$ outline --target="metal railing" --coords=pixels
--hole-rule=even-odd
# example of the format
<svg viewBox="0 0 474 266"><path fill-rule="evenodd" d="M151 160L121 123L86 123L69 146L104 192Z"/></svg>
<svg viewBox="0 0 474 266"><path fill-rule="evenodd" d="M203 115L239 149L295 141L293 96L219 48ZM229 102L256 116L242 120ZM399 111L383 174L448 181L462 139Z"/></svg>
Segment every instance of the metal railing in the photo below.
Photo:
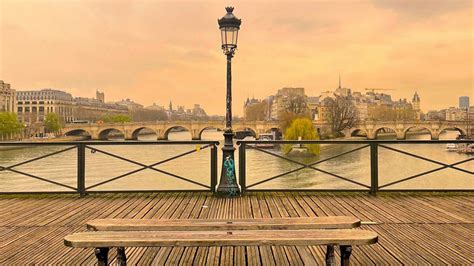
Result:
<svg viewBox="0 0 474 266"><path fill-rule="evenodd" d="M217 184L217 149L218 141L87 141L83 142L1 142L0 147L27 147L31 146L35 147L58 146L66 147L66 148L7 166L0 166L0 172L8 171L50 184L65 189L65 191L0 191L0 194L42 193L77 193L83 196L91 192L138 192L161 191L208 191L215 192L215 188ZM91 190L98 187L142 171L147 169L152 170L170 177L195 185L202 189L182 190L184 189L161 190ZM34 162L75 149L77 152L77 187L55 181L50 178L40 176L16 169L20 166ZM204 184L190 178L157 168L160 165L208 148L210 149L210 185ZM100 153L113 158L139 166L139 168L91 185L86 187L86 150L90 150L91 153ZM101 146L135 146L133 145L149 146L172 145L195 145L196 148L150 164L145 164L105 150Z"/></svg>
<svg viewBox="0 0 474 266"><path fill-rule="evenodd" d="M474 178L474 172L458 166L474 161L474 156L469 156L462 160L452 163L446 163L392 147L396 145L405 145L418 144L427 145L452 143L459 144L473 144L474 140L439 140L435 141L425 140L319 140L317 141L237 141L239 148L238 170L239 184L243 193L247 191L365 191L375 195L378 191L474 191L473 189L402 189L392 188L396 185L436 172L446 169L450 169L470 175L470 178ZM0 191L0 194L39 193L77 193L82 196L94 192L140 192L163 191L208 191L215 192L217 184L218 168L218 141L87 141L83 142L0 142L0 148L7 146L12 147L25 146L44 147L51 146L64 147L59 150L7 166L0 166L0 173L8 171L59 187L66 190L60 191ZM18 168L18 167L72 150L77 150L76 176L77 180L77 186L62 183L43 176L32 174ZM193 185L199 189L132 190L128 189L114 190L96 190L102 186L145 170L150 170ZM388 150L406 156L422 160L437 165L436 168L411 175L381 184L379 174L379 161L380 149ZM347 188L337 188L333 189L323 188L319 189L303 188L283 188L257 189L258 186L305 169L312 170L337 179L357 187L355 189ZM310 144L358 145L359 146L310 163L301 162L296 159L255 146L255 144L268 144L287 145ZM204 149L210 149L210 157L209 161L210 169L209 184L201 183L195 179L161 169L160 165L194 153ZM98 153L138 166L138 168L88 186L86 186L87 174L86 150L92 153ZM188 150L150 164L140 162L106 150L102 147L109 146L159 146L161 145L196 145L195 149ZM346 177L344 173L337 173L323 169L320 165L324 163L346 155L366 149L369 149L370 173L370 183L365 184L353 178ZM247 149L252 149L258 152L266 154L296 165L296 168L249 184L249 180L247 176L248 166Z"/></svg>
<svg viewBox="0 0 474 266"><path fill-rule="evenodd" d="M426 145L455 143L456 144L473 144L474 140L380 140L317 140L313 141L238 141L239 149L239 182L243 194L246 191L287 191L291 190L306 191L367 191L374 195L379 191L474 191L474 189L391 189L394 185L409 181L447 168L469 174L474 178L474 172L457 166L470 162L474 160L474 156L470 156L463 160L448 164L409 152L389 146L391 144L409 145L414 144L421 144ZM304 169L310 169L338 179L348 183L353 184L359 187L358 189L291 189L287 188L283 189L256 189L254 187L296 172ZM439 165L437 168L422 172L380 185L379 170L379 148L385 149L408 156ZM357 144L362 146L310 163L304 163L290 157L286 156L266 150L257 146L258 144L271 145L290 145L313 144L331 144L338 145ZM316 166L320 164L364 149L370 149L370 184L364 184L360 182L333 172L328 171ZM249 148L294 164L300 167L273 176L251 184L247 184L248 180L247 175L247 161L246 157Z"/></svg>

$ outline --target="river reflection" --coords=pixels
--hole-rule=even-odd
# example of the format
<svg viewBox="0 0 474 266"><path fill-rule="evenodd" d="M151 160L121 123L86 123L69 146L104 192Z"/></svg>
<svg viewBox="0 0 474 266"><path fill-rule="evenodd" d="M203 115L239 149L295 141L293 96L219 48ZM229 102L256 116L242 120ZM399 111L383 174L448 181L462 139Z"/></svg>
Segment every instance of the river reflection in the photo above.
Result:
<svg viewBox="0 0 474 266"><path fill-rule="evenodd" d="M367 189L364 187L323 172L329 172L370 187L370 158L369 147L315 165L313 166L321 171L307 168L252 187L256 189ZM152 164L191 150L200 150L189 155L155 166L159 169L206 185L210 185L210 150L190 145L149 145L137 146L94 146L94 148L118 155L147 165ZM93 188L91 190L135 190L204 189L199 186L153 170L147 169ZM77 150L73 149L65 152L14 168L19 171L28 173L70 186L76 187L77 161ZM387 184L441 166L379 147L379 185ZM386 189L474 189L474 180L471 174L450 169L439 171L388 187ZM86 187L93 186L122 174L138 170L141 166L108 156L98 151L94 152L88 149L86 153ZM252 149L247 149L247 182L248 186L286 172L296 169L301 165ZM9 171L0 171L0 191L67 191L67 188L61 187ZM425 145L421 144L396 144L388 146L448 164L467 159L468 155L446 151L444 144ZM9 166L30 159L67 148L66 146L50 147L45 146L22 149L0 151L0 166ZM323 144L321 148L321 154L310 158L290 158L306 164L316 162L365 145L363 144ZM212 131L205 131L202 136L203 140L218 140L223 142L222 132ZM190 140L190 132L173 132L169 135L170 140ZM474 172L474 163L470 161L457 167ZM141 140L153 140L155 135L141 136ZM430 135L417 135L411 137L421 139L428 139ZM455 138L456 132L450 132L444 137ZM270 152L282 155L279 150L267 150ZM221 169L219 152L219 175ZM236 163L239 155L236 151Z"/></svg>

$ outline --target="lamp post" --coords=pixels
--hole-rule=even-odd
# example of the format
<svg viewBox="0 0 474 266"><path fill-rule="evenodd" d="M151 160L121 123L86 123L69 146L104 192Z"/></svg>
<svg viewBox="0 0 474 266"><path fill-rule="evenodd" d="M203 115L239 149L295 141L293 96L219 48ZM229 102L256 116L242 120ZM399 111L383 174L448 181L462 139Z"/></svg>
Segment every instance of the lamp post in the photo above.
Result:
<svg viewBox="0 0 474 266"><path fill-rule="evenodd" d="M223 153L222 162L222 168L220 181L217 190L217 195L224 196L236 196L240 195L240 189L237 183L235 171L235 165L234 154L235 148L233 142L234 134L232 130L232 103L231 84L232 80L231 73L231 61L237 47L238 32L240 28L241 20L235 17L233 13L233 7L226 7L227 14L225 16L218 20L219 28L221 32L222 49L227 58L227 77L226 100L226 127L224 133L224 145L222 149Z"/></svg>

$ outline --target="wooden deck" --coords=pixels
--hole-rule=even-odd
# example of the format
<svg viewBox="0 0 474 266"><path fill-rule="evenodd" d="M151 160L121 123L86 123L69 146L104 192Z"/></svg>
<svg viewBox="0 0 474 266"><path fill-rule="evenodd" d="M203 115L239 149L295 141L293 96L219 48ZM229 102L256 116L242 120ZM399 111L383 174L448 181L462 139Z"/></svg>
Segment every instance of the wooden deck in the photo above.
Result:
<svg viewBox="0 0 474 266"><path fill-rule="evenodd" d="M269 193L263 193L252 193L240 198L227 199L214 197L209 193L166 193L89 195L84 198L68 195L0 196L0 265L48 264L53 265L63 264L74 265L83 264L92 265L96 262L92 249L72 249L64 246L63 237L71 232L84 231L86 221L96 218L152 218L156 219L171 218L235 218L352 215L360 218L366 224L361 227L379 233L379 243L368 247L354 247L352 259L353 264L368 265L372 264L383 265L461 264L474 265L474 241L474 193L452 194L386 194L375 197L362 193ZM324 247L235 247L213 248L129 248L127 253L130 264L152 265L245 265L322 265L324 260ZM110 254L112 261L115 255L113 250Z"/></svg>

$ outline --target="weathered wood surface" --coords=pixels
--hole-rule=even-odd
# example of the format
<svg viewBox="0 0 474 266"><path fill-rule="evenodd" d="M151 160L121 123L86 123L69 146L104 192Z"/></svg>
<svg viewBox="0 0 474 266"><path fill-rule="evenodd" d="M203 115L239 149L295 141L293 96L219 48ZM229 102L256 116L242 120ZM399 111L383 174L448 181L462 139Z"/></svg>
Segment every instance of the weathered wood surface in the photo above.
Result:
<svg viewBox="0 0 474 266"><path fill-rule="evenodd" d="M240 246L297 245L302 246L334 244L341 245L369 245L377 242L377 234L371 231L363 230L329 229L319 229L317 230L246 230L224 231L149 231L145 232L141 231L104 231L80 232L69 235L64 238L64 242L66 246L79 248L98 247L134 247L179 246Z"/></svg>
<svg viewBox="0 0 474 266"><path fill-rule="evenodd" d="M303 217L281 218L267 218L213 219L118 219L97 219L86 222L88 230L105 231L173 231L182 230L186 231L237 230L290 230L313 229L350 229L360 226L360 219L349 216L324 216L322 217Z"/></svg>
<svg viewBox="0 0 474 266"><path fill-rule="evenodd" d="M474 264L472 253L474 249L474 193L438 195L422 194L388 194L372 197L364 193L282 193L251 193L241 198L226 199L213 197L210 193L174 193L89 195L84 198L62 195L20 196L0 196L0 265L48 264L53 265L95 265L96 259L91 249L75 249L64 246L63 239L66 235L76 232L86 231L86 222L93 219L112 218L147 219L212 219L306 217L345 215L357 217L362 220L361 229L373 231L379 235L379 242L375 245L354 247L351 258L352 265L442 265L446 264L469 265ZM126 248L129 264L150 265L282 265L320 265L324 263L325 246L238 246L234 247L175 247ZM109 261L115 263L117 253L113 248L109 253Z"/></svg>

